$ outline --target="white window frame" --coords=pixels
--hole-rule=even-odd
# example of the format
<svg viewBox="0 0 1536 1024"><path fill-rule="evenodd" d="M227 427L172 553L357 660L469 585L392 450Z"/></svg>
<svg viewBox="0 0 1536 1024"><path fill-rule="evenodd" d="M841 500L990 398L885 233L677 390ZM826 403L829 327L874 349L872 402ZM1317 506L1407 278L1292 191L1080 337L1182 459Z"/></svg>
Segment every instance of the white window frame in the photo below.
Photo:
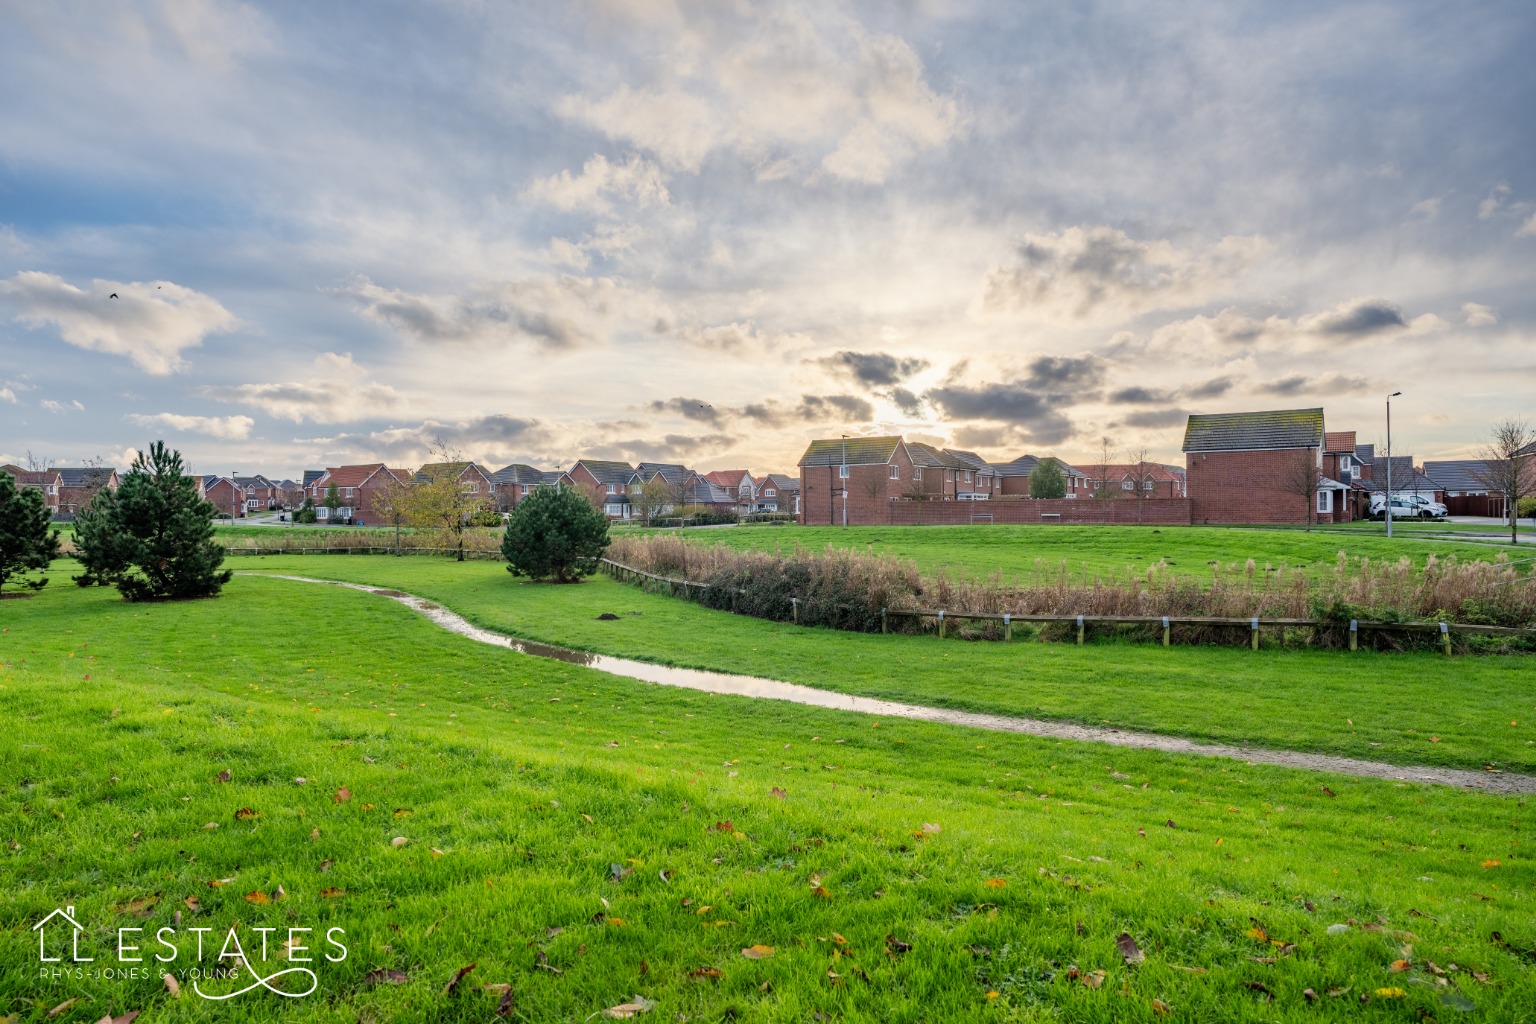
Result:
<svg viewBox="0 0 1536 1024"><path fill-rule="evenodd" d="M1320 489L1317 493L1316 509L1317 513L1322 514L1332 513L1333 509L1332 495L1333 493L1332 489Z"/></svg>
<svg viewBox="0 0 1536 1024"><path fill-rule="evenodd" d="M839 479L843 479L845 480L850 478L850 472L851 466L844 464L839 466Z"/></svg>
<svg viewBox="0 0 1536 1024"><path fill-rule="evenodd" d="M894 463L889 466L889 479L894 480L900 480L900 466Z"/></svg>
<svg viewBox="0 0 1536 1024"><path fill-rule="evenodd" d="M776 489L772 488L768 488L763 491L763 496L769 498L776 497L777 493Z"/></svg>

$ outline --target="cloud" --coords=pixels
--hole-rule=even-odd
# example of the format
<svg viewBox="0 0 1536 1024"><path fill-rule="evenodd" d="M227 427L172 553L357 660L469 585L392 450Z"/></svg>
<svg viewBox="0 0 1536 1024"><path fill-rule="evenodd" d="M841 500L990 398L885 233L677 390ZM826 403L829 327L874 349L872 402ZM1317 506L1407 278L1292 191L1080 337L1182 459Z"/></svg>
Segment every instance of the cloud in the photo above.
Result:
<svg viewBox="0 0 1536 1024"><path fill-rule="evenodd" d="M841 351L830 356L808 361L817 364L838 375L847 377L860 384L870 387L897 385L931 365L928 360L916 357L899 357L884 353L863 353L848 351Z"/></svg>
<svg viewBox="0 0 1536 1024"><path fill-rule="evenodd" d="M1263 238L1228 236L1201 254L1182 251L1166 240L1137 241L1118 228L1104 227L1074 227L1052 234L1026 234L1011 264L995 266L984 277L981 304L983 312L1013 315L1029 320L1070 325L1115 323L1154 310L1180 308L1196 305L1232 289L1238 279L1267 247Z"/></svg>
<svg viewBox="0 0 1536 1024"><path fill-rule="evenodd" d="M1098 357L1091 355L1076 357L1041 356L1028 363L1024 386L1039 390L1048 390L1066 388L1078 389L1097 385L1103 377L1104 365Z"/></svg>
<svg viewBox="0 0 1536 1024"><path fill-rule="evenodd" d="M914 418L921 416L923 411L924 405L922 398L906 388L898 387L886 393L885 397L892 401L904 415Z"/></svg>
<svg viewBox="0 0 1536 1024"><path fill-rule="evenodd" d="M1533 213L1516 232L1516 237L1536 237L1536 213Z"/></svg>
<svg viewBox="0 0 1536 1024"><path fill-rule="evenodd" d="M764 330L752 322L735 321L711 326L675 326L664 316L653 325L653 333L672 333L679 341L705 350L746 357L756 357L792 346L808 344L810 340L807 336L795 332L779 333Z"/></svg>
<svg viewBox="0 0 1536 1024"><path fill-rule="evenodd" d="M625 82L603 95L568 94L553 105L557 114L652 153L668 167L697 173L712 154L726 151L756 167L759 180L779 180L813 168L832 178L872 185L884 183L897 165L918 152L939 147L958 135L964 122L957 102L934 91L927 81L923 62L909 44L896 36L870 33L832 9L800 10L705 4L689 12L688 19L638 17L630 33L648 33L646 46L634 41L630 52L655 54L640 86Z"/></svg>
<svg viewBox="0 0 1536 1024"><path fill-rule="evenodd" d="M414 465L425 461L438 442L475 460L496 468L518 457L528 457L532 451L553 447L553 437L545 424L537 419L501 414L494 414L449 421L426 419L416 426L394 427L363 433L345 433L327 437L297 439L299 443L324 449L326 459L343 458L349 460L382 460L391 465ZM558 456L551 453L546 462L553 463Z"/></svg>
<svg viewBox="0 0 1536 1024"><path fill-rule="evenodd" d="M666 434L659 439L637 438L603 443L585 449L587 456L598 458L616 458L632 462L646 461L657 462L687 462L704 452L718 451L732 447L738 439L722 432L702 435Z"/></svg>
<svg viewBox="0 0 1536 1024"><path fill-rule="evenodd" d="M174 430L181 432L194 433L221 440L242 440L248 438L254 423L253 419L243 415L235 415L224 417L208 417L165 412L156 414L129 414L127 418L139 426Z"/></svg>
<svg viewBox="0 0 1536 1024"><path fill-rule="evenodd" d="M1336 395L1362 392L1371 387L1371 381L1367 378L1335 373L1317 377L1310 377L1300 374L1296 374L1257 384L1252 389L1255 393L1279 396L1316 395Z"/></svg>
<svg viewBox="0 0 1536 1024"><path fill-rule="evenodd" d="M1301 318L1297 323L1301 329L1322 335L1348 337L1362 337L1409 326L1401 307L1382 299L1356 299L1341 304L1333 310Z"/></svg>
<svg viewBox="0 0 1536 1024"><path fill-rule="evenodd" d="M1074 429L1070 421L1050 398L1030 389L1020 382L1007 383L991 383L974 386L952 384L930 389L924 396L943 415L952 420L980 419L1009 422L1020 432L1020 436L1042 444L1058 443L1073 435Z"/></svg>
<svg viewBox="0 0 1536 1024"><path fill-rule="evenodd" d="M1162 404L1173 400L1174 396L1172 392L1162 389L1149 388L1142 386L1130 386L1111 392L1106 399L1112 404Z"/></svg>
<svg viewBox="0 0 1536 1024"><path fill-rule="evenodd" d="M246 384L227 386L204 386L199 393L214 400L253 406L273 416L295 422L335 423L355 421L398 410L404 403L404 397L391 386L367 379L367 371L354 362L351 353L325 353L314 360L316 376L300 381Z"/></svg>
<svg viewBox="0 0 1536 1024"><path fill-rule="evenodd" d="M1511 192L1510 186L1506 183L1501 182L1493 187L1490 192L1480 203L1478 209L1478 218L1485 221L1491 219Z"/></svg>
<svg viewBox="0 0 1536 1024"><path fill-rule="evenodd" d="M1235 382L1231 376L1221 376L1181 390L1184 396L1193 399L1200 399L1220 397L1225 394L1234 386Z"/></svg>
<svg viewBox="0 0 1536 1024"><path fill-rule="evenodd" d="M1160 429L1184 424L1189 416L1188 411L1181 409L1166 409L1140 411L1128 414L1120 420L1121 425L1132 428L1151 429Z"/></svg>
<svg viewBox="0 0 1536 1024"><path fill-rule="evenodd" d="M64 402L48 399L42 399L39 404L42 409L51 413L63 413L73 411L85 411L83 404L77 400Z"/></svg>
<svg viewBox="0 0 1536 1024"><path fill-rule="evenodd" d="M710 404L695 398L676 397L665 401L658 400L651 402L648 407L652 413L671 413L688 419L717 424L721 422L722 413Z"/></svg>
<svg viewBox="0 0 1536 1024"><path fill-rule="evenodd" d="M1474 327L1492 326L1499 324L1499 317L1497 311L1490 306L1469 302L1462 305L1461 309L1465 316L1465 326Z"/></svg>
<svg viewBox="0 0 1536 1024"><path fill-rule="evenodd" d="M850 395L803 395L797 414L804 418L814 420L832 420L844 422L862 422L872 420L874 413L873 406L866 400Z"/></svg>
<svg viewBox="0 0 1536 1024"><path fill-rule="evenodd" d="M1443 201L1442 197L1432 197L1423 200L1412 206L1409 212L1411 218L1427 222L1433 220L1438 216Z"/></svg>
<svg viewBox="0 0 1536 1024"><path fill-rule="evenodd" d="M55 324L64 342L89 350L127 357L142 370L153 375L163 375L186 368L180 352L199 345L210 334L234 329L236 318L214 298L168 281L127 282L93 279L89 292L70 284L55 274L24 270L8 281L0 281L0 294L18 309L17 319L34 328Z"/></svg>
<svg viewBox="0 0 1536 1024"><path fill-rule="evenodd" d="M580 174L573 176L568 169L536 182L523 192L524 198L547 204L566 212L579 211L603 214L612 212L615 198L643 207L650 205L668 206L670 199L663 172L656 164L636 156L621 164L610 163L604 155L598 154L587 160Z"/></svg>
<svg viewBox="0 0 1536 1024"><path fill-rule="evenodd" d="M12 389L5 387L0 387L0 401L4 401L13 404L19 404L17 397Z"/></svg>
<svg viewBox="0 0 1536 1024"><path fill-rule="evenodd" d="M640 316L655 309L612 279L564 275L557 278L536 278L479 285L460 295L432 296L385 288L362 276L333 292L354 300L362 316L389 326L415 340L431 344L524 341L552 351L594 346L609 339L616 322L623 315Z"/></svg>

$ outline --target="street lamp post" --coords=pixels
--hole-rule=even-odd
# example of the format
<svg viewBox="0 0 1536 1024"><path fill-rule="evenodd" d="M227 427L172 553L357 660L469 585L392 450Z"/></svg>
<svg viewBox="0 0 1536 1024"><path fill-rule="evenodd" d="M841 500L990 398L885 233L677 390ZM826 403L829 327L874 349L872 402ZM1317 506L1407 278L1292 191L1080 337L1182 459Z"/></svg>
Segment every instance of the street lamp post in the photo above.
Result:
<svg viewBox="0 0 1536 1024"><path fill-rule="evenodd" d="M230 480L232 485L231 524L234 525L236 518L236 504L240 497L241 491L237 481L237 477L238 471L232 471Z"/></svg>
<svg viewBox="0 0 1536 1024"><path fill-rule="evenodd" d="M848 524L848 495L849 473L846 454L846 443L847 435L842 435L842 459L839 472L839 476L842 493L842 525L846 528Z"/></svg>
<svg viewBox="0 0 1536 1024"><path fill-rule="evenodd" d="M1402 395L1399 390L1386 397L1387 456L1385 507L1386 534L1389 539L1392 535L1392 471L1391 448L1391 398Z"/></svg>

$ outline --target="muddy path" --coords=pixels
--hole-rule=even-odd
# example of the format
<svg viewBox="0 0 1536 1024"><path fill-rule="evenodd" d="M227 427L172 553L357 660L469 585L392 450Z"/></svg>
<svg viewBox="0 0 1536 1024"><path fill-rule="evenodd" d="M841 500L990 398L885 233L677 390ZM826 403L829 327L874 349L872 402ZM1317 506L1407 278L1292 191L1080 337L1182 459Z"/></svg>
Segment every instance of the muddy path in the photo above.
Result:
<svg viewBox="0 0 1536 1024"><path fill-rule="evenodd" d="M473 625L461 616L433 602L389 588L284 574L244 572L237 574L342 587L389 598L421 614L440 627L469 639L537 657L548 658L650 683L759 699L781 700L816 707L980 729L1201 756L1232 758L1246 762L1398 781L1446 785L1497 793L1536 793L1536 776L1425 766L1406 766L1319 754L1199 742L1159 734L931 707L843 694L802 685L749 676L681 668L580 651L516 638Z"/></svg>

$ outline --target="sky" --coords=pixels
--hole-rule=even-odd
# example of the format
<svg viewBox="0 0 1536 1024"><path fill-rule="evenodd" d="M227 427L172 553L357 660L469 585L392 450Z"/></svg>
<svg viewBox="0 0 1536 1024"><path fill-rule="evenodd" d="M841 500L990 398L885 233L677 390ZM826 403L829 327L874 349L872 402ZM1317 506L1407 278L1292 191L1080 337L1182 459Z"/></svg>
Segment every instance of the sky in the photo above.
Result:
<svg viewBox="0 0 1536 1024"><path fill-rule="evenodd" d="M1536 4L1513 2L1091 2L610 0L386 3L0 2L0 461L125 462L156 438L182 450L194 471L295 476L303 469L373 461L416 466L437 444L490 465L568 466L581 456L787 472L813 437L896 433L1005 461L1026 453L1098 462L1100 449L1177 463L1187 414L1324 406L1328 426L1382 444L1391 391L1393 450L1423 459L1471 457L1496 419L1536 414Z"/></svg>

